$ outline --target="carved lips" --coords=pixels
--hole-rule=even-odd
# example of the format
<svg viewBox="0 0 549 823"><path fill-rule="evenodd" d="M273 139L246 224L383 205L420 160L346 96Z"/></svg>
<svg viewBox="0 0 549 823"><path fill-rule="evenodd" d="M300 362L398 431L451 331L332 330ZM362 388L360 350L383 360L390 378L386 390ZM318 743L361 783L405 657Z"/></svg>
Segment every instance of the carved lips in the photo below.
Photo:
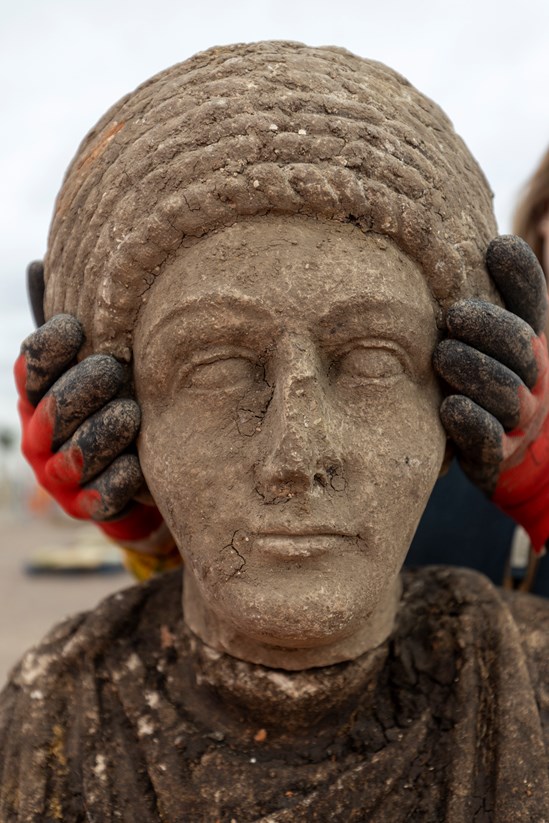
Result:
<svg viewBox="0 0 549 823"><path fill-rule="evenodd" d="M338 553L348 550L351 545L356 548L357 536L329 533L314 533L300 534L274 533L272 534L260 534L255 537L252 546L259 554L283 560L300 560L319 557L328 553Z"/></svg>

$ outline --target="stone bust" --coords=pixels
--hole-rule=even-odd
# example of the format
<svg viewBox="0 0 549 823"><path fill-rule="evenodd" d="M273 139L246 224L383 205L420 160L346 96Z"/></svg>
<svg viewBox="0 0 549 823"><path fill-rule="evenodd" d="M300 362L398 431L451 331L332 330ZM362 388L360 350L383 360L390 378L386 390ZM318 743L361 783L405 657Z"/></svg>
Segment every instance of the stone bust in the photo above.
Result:
<svg viewBox="0 0 549 823"><path fill-rule="evenodd" d="M131 589L56 628L15 669L0 702L0 744L4 761L0 805L4 820L274 821L329 820L405 821L542 820L549 800L544 728L547 607L534 599L505 599L482 576L444 568L400 575L407 548L446 456L446 437L439 418L441 390L432 367L432 351L443 333L445 308L460 296L499 300L483 264L484 249L495 232L490 192L482 173L440 109L387 67L334 48L310 48L296 43L264 43L211 49L157 76L115 105L82 143L57 199L46 262L46 315L76 314L87 335L81 357L102 351L130 364L142 419L137 451L147 484L182 554L185 568Z"/></svg>

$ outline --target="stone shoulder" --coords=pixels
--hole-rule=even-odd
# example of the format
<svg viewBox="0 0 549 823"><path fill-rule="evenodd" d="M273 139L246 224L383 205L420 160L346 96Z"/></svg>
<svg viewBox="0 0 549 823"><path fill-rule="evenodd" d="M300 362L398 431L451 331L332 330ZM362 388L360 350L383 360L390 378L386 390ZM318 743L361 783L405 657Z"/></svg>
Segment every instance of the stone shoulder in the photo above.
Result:
<svg viewBox="0 0 549 823"><path fill-rule="evenodd" d="M102 600L95 609L72 616L53 627L38 644L27 651L11 671L7 685L21 689L34 689L40 681L78 670L78 658L89 659L100 657L109 651L113 642L120 638L135 632L136 623L142 625L145 621L152 624L163 619L174 621L180 617L181 601L181 570L176 570L117 592ZM159 599L163 605L159 609Z"/></svg>
<svg viewBox="0 0 549 823"><path fill-rule="evenodd" d="M526 656L531 679L536 695L541 717L548 729L546 736L549 743L549 600L538 596L513 592L502 592L502 597L507 604L516 623L523 648Z"/></svg>

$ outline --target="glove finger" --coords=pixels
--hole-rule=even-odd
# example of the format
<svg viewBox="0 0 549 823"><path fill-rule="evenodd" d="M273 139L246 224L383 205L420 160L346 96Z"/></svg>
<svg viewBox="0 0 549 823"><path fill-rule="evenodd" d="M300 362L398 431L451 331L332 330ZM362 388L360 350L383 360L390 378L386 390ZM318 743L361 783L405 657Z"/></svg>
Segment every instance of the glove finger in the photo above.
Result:
<svg viewBox="0 0 549 823"><path fill-rule="evenodd" d="M538 367L532 344L534 333L532 327L516 315L494 304L476 299L458 301L448 310L446 321L450 336L463 342L502 363L519 376L529 388L533 388L538 378Z"/></svg>
<svg viewBox="0 0 549 823"><path fill-rule="evenodd" d="M79 516L97 521L104 521L121 515L127 508L143 484L144 480L137 455L125 454L120 456L102 473L79 493L76 500L76 507L80 512Z"/></svg>
<svg viewBox="0 0 549 823"><path fill-rule="evenodd" d="M525 241L518 237L510 235L505 235L496 238L489 244L486 256L486 266L502 296L507 309L527 322L537 334L544 330L547 317L547 285L543 271L534 253Z"/></svg>
<svg viewBox="0 0 549 823"><path fill-rule="evenodd" d="M52 481L65 484L83 485L104 471L134 440L137 435L140 423L140 410L138 404L130 399L118 399L109 403L85 421L55 455L49 459L46 465L46 474Z"/></svg>
<svg viewBox="0 0 549 823"><path fill-rule="evenodd" d="M440 415L444 428L456 447L460 464L465 472L473 482L491 496L497 484L503 455L504 430L498 420L466 396L452 395L445 399L441 405Z"/></svg>
<svg viewBox="0 0 549 823"><path fill-rule="evenodd" d="M35 407L47 391L74 360L84 340L84 335L79 322L71 315L62 314L54 317L24 340L21 349L21 355L16 364L15 370L17 387L20 397L29 401Z"/></svg>
<svg viewBox="0 0 549 823"><path fill-rule="evenodd" d="M92 355L81 362L62 375L39 404L29 423L25 439L31 453L42 454L48 451L56 451L76 430L86 419L118 394L125 381L126 371L120 363L108 355Z"/></svg>
<svg viewBox="0 0 549 823"><path fill-rule="evenodd" d="M498 361L457 340L443 340L434 351L433 362L436 372L457 392L468 397L496 418L508 430L514 429L521 422L521 415L525 420L531 416L535 401L518 376Z"/></svg>

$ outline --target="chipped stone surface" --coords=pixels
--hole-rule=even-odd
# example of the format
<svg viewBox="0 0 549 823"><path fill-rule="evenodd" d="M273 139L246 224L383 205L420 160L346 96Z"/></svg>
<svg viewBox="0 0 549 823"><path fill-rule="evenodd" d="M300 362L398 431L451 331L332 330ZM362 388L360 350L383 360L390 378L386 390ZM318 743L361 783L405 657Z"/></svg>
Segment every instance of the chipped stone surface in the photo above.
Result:
<svg viewBox="0 0 549 823"><path fill-rule="evenodd" d="M101 753L96 753L95 764L92 769L94 774L98 778L102 781L106 781L107 759L105 755Z"/></svg>

